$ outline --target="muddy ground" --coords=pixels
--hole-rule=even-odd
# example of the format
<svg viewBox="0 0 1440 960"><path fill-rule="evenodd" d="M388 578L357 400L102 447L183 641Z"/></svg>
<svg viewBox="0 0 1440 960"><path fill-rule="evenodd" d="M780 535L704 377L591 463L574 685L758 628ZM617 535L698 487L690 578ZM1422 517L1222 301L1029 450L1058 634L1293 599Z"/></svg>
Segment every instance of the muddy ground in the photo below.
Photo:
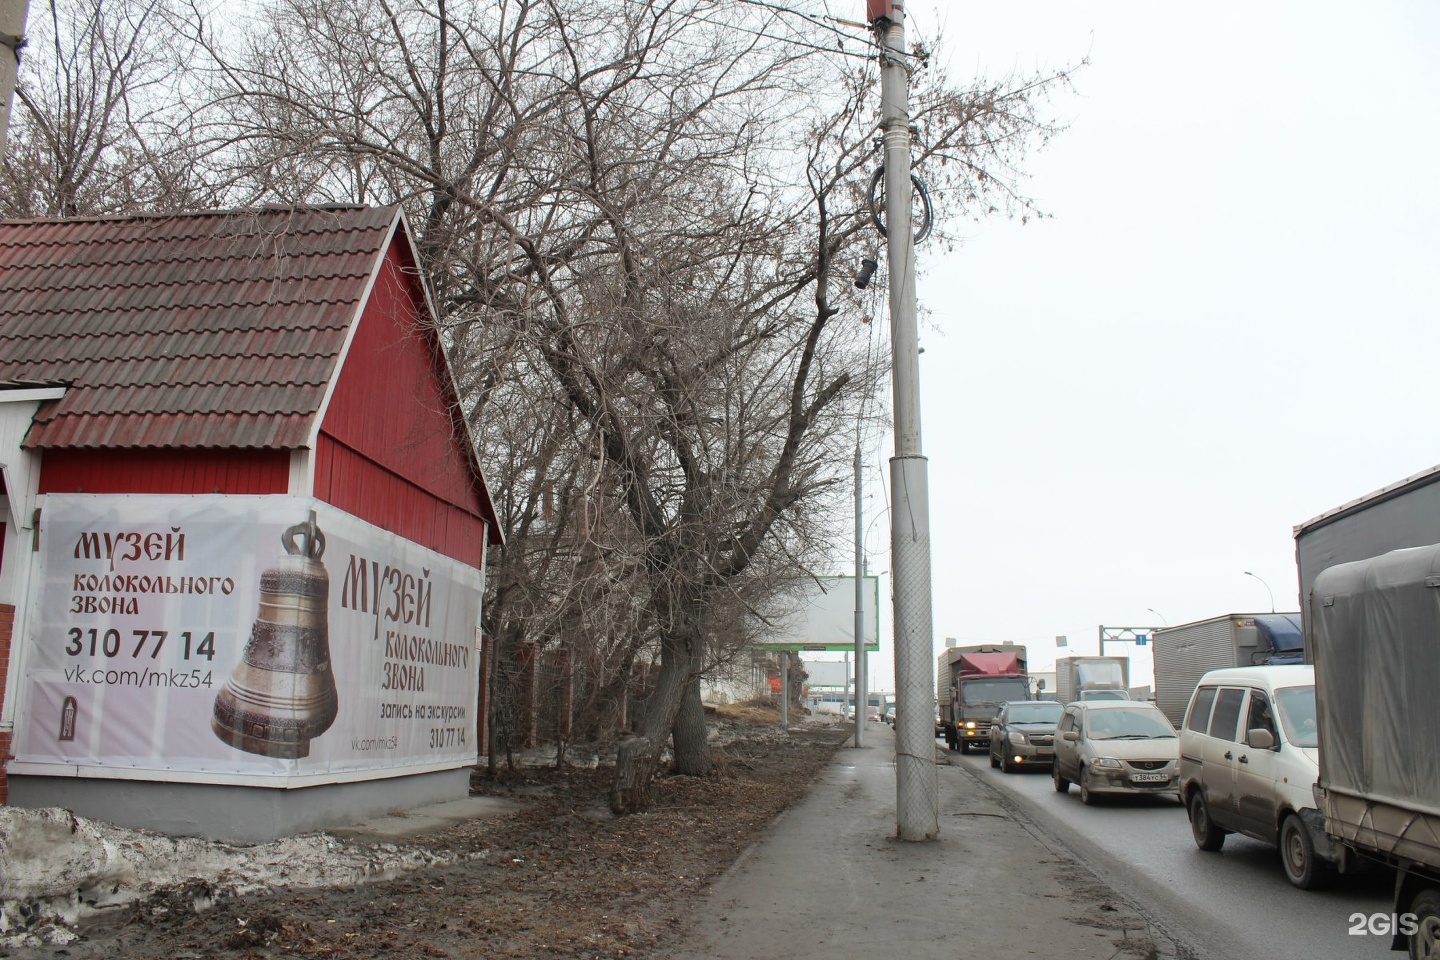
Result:
<svg viewBox="0 0 1440 960"><path fill-rule="evenodd" d="M782 734L771 716L738 713L716 719L721 734L714 743L716 774L710 778L664 777L657 785L655 808L645 814L616 818L607 809L610 769L524 768L492 778L478 771L471 792L523 799L523 812L471 821L400 844L423 848L441 861L392 880L326 888L275 888L239 896L220 884L200 880L94 916L75 928L81 938L64 944L0 946L0 956L20 959L117 957L164 960L307 958L370 960L374 958L660 958L683 932L688 912L712 880L729 867L776 816L801 797L848 736L849 727L810 725Z"/></svg>

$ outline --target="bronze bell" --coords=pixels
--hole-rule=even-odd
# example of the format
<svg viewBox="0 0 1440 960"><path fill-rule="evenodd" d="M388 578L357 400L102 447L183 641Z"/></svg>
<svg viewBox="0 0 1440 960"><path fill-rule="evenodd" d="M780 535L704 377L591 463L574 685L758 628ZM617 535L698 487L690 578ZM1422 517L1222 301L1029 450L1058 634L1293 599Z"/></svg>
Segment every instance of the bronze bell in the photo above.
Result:
<svg viewBox="0 0 1440 960"><path fill-rule="evenodd" d="M328 644L328 575L321 561L326 541L311 511L308 521L288 528L281 537L286 553L277 566L261 574L258 613L240 663L215 700L211 727L219 738L232 746L251 753L287 760L309 756L310 741L327 731L338 714L338 699Z"/></svg>

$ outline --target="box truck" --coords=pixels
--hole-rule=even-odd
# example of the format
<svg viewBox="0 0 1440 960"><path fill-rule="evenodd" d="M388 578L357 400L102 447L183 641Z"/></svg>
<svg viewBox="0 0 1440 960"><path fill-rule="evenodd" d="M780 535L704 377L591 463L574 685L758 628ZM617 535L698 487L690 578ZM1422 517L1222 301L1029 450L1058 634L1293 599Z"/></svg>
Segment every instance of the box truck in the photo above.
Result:
<svg viewBox="0 0 1440 960"><path fill-rule="evenodd" d="M1096 656L1063 657L1056 661L1056 699L1063 704L1078 700L1101 699L1129 699L1129 659L1124 657Z"/></svg>
<svg viewBox="0 0 1440 960"><path fill-rule="evenodd" d="M1300 615L1296 613L1264 614L1234 613L1160 629L1153 633L1153 643L1156 704L1178 729L1193 692L1204 674L1215 669L1267 664L1300 663L1303 659L1303 641Z"/></svg>

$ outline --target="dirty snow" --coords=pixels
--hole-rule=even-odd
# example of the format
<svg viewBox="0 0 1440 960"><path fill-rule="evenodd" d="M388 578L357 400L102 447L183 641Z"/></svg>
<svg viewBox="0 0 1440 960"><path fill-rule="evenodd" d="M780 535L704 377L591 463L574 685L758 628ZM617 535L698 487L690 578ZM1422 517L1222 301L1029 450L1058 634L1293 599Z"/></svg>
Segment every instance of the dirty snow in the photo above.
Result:
<svg viewBox="0 0 1440 960"><path fill-rule="evenodd" d="M75 936L67 929L98 913L179 887L192 891L195 911L203 911L221 894L241 895L277 886L316 887L385 879L450 859L429 850L350 841L324 833L303 834L263 844L241 845L129 829L77 816L62 808L30 809L0 806L0 946L66 943Z"/></svg>

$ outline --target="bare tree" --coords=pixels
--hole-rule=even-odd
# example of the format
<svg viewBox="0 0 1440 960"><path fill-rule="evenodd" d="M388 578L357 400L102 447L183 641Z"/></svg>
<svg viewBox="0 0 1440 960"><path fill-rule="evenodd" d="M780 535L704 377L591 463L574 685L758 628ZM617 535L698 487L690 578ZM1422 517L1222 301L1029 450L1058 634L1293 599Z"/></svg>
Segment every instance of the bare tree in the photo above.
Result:
<svg viewBox="0 0 1440 960"><path fill-rule="evenodd" d="M621 752L611 804L619 811L643 809L667 743L679 772L710 770L698 678L744 648L768 599L818 566L844 533L850 454L857 432L882 428L885 372L875 297L848 283L861 254L874 246L866 188L875 164L875 84L864 35L841 40L822 20L773 4L727 0L368 0L271 0L243 33L226 35L192 13L189 40L205 55L203 95L182 128L196 181L219 203L402 202L417 233L420 266L440 305L442 333L499 495L509 546L492 578L485 625L504 656L553 647L585 667L587 693L617 721L635 671L648 673L648 695ZM916 162L946 216L1033 215L1017 173L1024 154L1055 131L1039 114L1045 95L1067 82L1064 72L962 89L916 58L915 121L921 132ZM107 135L98 151L43 149L68 159L51 203L64 213L99 204L69 182L95 185L95 198L125 195L96 172L123 156L125 139ZM599 731L604 709L587 710Z"/></svg>
<svg viewBox="0 0 1440 960"><path fill-rule="evenodd" d="M166 0L56 0L30 19L31 33L21 68L11 146L0 174L0 210L13 217L58 217L207 207L215 196L200 183L185 118L189 114L182 100L185 45L170 18Z"/></svg>
<svg viewBox="0 0 1440 960"><path fill-rule="evenodd" d="M17 79L21 48L24 42L25 30L28 13L28 0L0 0L0 47L4 48L0 53L0 158L5 155L15 88Z"/></svg>

